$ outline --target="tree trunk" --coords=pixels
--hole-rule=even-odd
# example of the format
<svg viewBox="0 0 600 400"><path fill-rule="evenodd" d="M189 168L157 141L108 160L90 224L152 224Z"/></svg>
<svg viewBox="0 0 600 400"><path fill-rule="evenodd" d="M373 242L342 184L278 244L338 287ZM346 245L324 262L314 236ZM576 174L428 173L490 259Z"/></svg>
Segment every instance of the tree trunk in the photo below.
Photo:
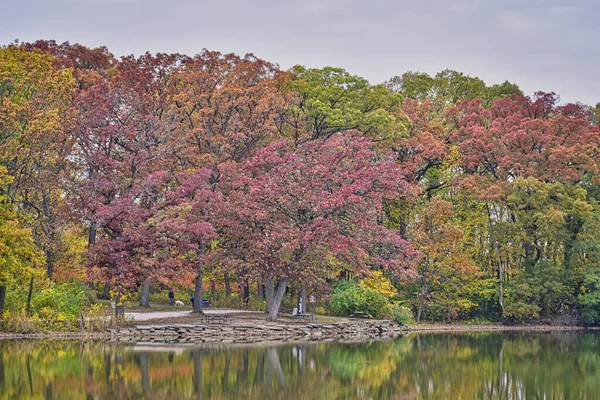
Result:
<svg viewBox="0 0 600 400"><path fill-rule="evenodd" d="M211 281L211 297L210 299L212 303L214 303L216 298L216 283L214 279L212 280Z"/></svg>
<svg viewBox="0 0 600 400"><path fill-rule="evenodd" d="M0 319L2 319L5 305L6 291L6 286L0 286Z"/></svg>
<svg viewBox="0 0 600 400"><path fill-rule="evenodd" d="M298 313L302 314L306 313L306 290L303 286L299 291L298 298Z"/></svg>
<svg viewBox="0 0 600 400"><path fill-rule="evenodd" d="M193 312L196 313L203 314L202 300L203 296L203 260L198 262L197 270L197 274L195 282L195 288L194 295L195 299ZM202 257L205 253L205 246L204 242L199 244L198 254Z"/></svg>
<svg viewBox="0 0 600 400"><path fill-rule="evenodd" d="M43 252L45 253L46 261L46 265L47 275L48 279L52 280L53 274L54 254L52 250L51 249L47 249Z"/></svg>
<svg viewBox="0 0 600 400"><path fill-rule="evenodd" d="M269 313L272 307L273 299L275 295L274 282L272 278L268 278L266 282L266 308L265 313Z"/></svg>
<svg viewBox="0 0 600 400"><path fill-rule="evenodd" d="M150 283L150 279L147 278L143 281L142 286L140 298L140 307L149 308L150 308L149 299Z"/></svg>
<svg viewBox="0 0 600 400"><path fill-rule="evenodd" d="M250 290L248 278L246 278L245 281L243 288L243 301L246 308L248 307L249 300L250 294Z"/></svg>
<svg viewBox="0 0 600 400"><path fill-rule="evenodd" d="M276 290L271 302L271 306L269 310L269 314L267 320L274 321L277 319L279 309L287 286L288 278L284 276L279 282Z"/></svg>
<svg viewBox="0 0 600 400"><path fill-rule="evenodd" d="M498 251L498 264L499 286L499 303L502 313L504 313L504 289L503 291L504 276L503 263L500 257L499 250Z"/></svg>
<svg viewBox="0 0 600 400"><path fill-rule="evenodd" d="M418 309L417 316L417 322L420 322L424 304L424 301L426 293L426 285L423 285L421 289L421 293L420 293Z"/></svg>
<svg viewBox="0 0 600 400"><path fill-rule="evenodd" d="M121 295L119 292L115 297L115 317L116 319L120 317L120 312L119 314L120 307L124 306L121 303Z"/></svg>
<svg viewBox="0 0 600 400"><path fill-rule="evenodd" d="M33 288L34 279L32 276L30 279L28 295L27 300L27 305L26 312L27 310L27 315L30 315L31 307L31 303Z"/></svg>
<svg viewBox="0 0 600 400"><path fill-rule="evenodd" d="M106 281L104 287L102 297L102 299L109 300L110 298L110 293L111 285L109 281Z"/></svg>
<svg viewBox="0 0 600 400"><path fill-rule="evenodd" d="M91 224L89 229L88 238L88 247L93 246L91 245L95 244L96 239L96 235L97 229L95 224Z"/></svg>
<svg viewBox="0 0 600 400"><path fill-rule="evenodd" d="M499 284L498 288L499 298L499 304L503 314L504 311L504 292L503 288L504 278L504 274L502 262L500 254L500 243L495 239L494 230L494 225L492 222L492 213L490 207L486 202L486 207L488 215L489 221L490 241L492 249L496 248L497 257L498 263L498 270Z"/></svg>
<svg viewBox="0 0 600 400"><path fill-rule="evenodd" d="M92 223L90 226L88 236L88 249L95 243L96 239L96 229L97 231L96 225ZM94 290L94 282L89 280L88 285L90 289L90 290ZM107 297L103 297L103 299L110 299Z"/></svg>
<svg viewBox="0 0 600 400"><path fill-rule="evenodd" d="M528 242L525 242L524 246L525 260L525 267L526 271L530 271L533 264L533 248L532 243Z"/></svg>
<svg viewBox="0 0 600 400"><path fill-rule="evenodd" d="M258 291L258 301L264 301L265 299L264 286L260 281L257 283Z"/></svg>
<svg viewBox="0 0 600 400"><path fill-rule="evenodd" d="M225 273L224 276L225 285L226 297L228 300L231 296L231 292L230 277L228 273Z"/></svg>

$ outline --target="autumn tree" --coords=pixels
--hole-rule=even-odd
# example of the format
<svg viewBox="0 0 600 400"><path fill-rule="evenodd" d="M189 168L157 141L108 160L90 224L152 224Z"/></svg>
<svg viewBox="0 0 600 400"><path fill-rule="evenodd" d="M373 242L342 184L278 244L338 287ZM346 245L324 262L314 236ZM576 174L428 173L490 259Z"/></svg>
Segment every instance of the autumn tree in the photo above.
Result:
<svg viewBox="0 0 600 400"><path fill-rule="evenodd" d="M400 275L411 273L407 269L413 253L408 244L396 231L387 229L381 223L382 203L384 199L408 195L408 185L402 178L399 169L393 159L379 156L373 147L373 142L356 130L332 136L328 139L309 142L292 151L285 141L278 142L263 149L239 168L234 165L229 166L227 215L230 226L227 235L234 237L226 251L255 264L268 280L278 281L267 293L270 320L275 320L288 280L293 279L307 283L322 279L331 258L343 263L357 274L368 268L386 268Z"/></svg>
<svg viewBox="0 0 600 400"><path fill-rule="evenodd" d="M591 206L585 188L591 189L595 186L589 184L599 172L596 160L599 151L600 133L590 122L585 111L577 106L557 106L557 97L551 93L539 93L533 98L514 96L496 100L489 109L484 109L479 101L463 101L449 111L449 117L457 126L449 137L461 150L461 165L465 173L461 185L487 204L489 227L487 237L490 241L487 251L496 257L488 259L497 266L493 270L499 280L500 294L499 299L506 315L518 320L524 316L549 315L571 307L582 278L576 271L573 255L590 214ZM514 275L512 293L506 305L502 304L502 289L508 273ZM565 295L565 287L570 287L574 291ZM550 281L567 286L549 285ZM538 292L545 287L546 293Z"/></svg>
<svg viewBox="0 0 600 400"><path fill-rule="evenodd" d="M280 72L275 65L250 55L242 56L205 51L193 57L184 59L182 67L174 77L178 90L174 102L177 119L176 129L178 140L172 147L173 153L171 167L173 173L195 171L190 179L201 176L206 179L213 194L212 199L219 197L222 164L232 162L240 162L254 155L257 150L278 138L277 120L286 108L287 98L280 89L290 79L288 74ZM213 205L210 201L203 207L196 207L196 191L187 189L179 192L189 196L180 206L183 213L179 222L192 224L187 228L182 227L186 238L199 240L194 244L197 252L195 268L196 274L194 295L196 299L202 299L202 280L208 247L205 241L211 236L191 234L198 220L213 224ZM202 301L196 301L194 312L202 312ZM186 207L191 207L196 216L189 214ZM209 175L200 173L204 167Z"/></svg>
<svg viewBox="0 0 600 400"><path fill-rule="evenodd" d="M39 249L35 246L31 231L30 229L23 226L18 220L14 205L8 201L6 195L0 196L0 320L4 311L7 288L16 283L21 283L28 280L35 275L34 269L37 263L43 262ZM0 185L4 189L11 184L12 178L6 174L6 168L0 165Z"/></svg>
<svg viewBox="0 0 600 400"><path fill-rule="evenodd" d="M58 209L64 202L64 185L70 166L69 158L71 143L66 133L70 122L69 110L73 93L74 83L70 70L54 68L52 58L38 50L27 51L23 48L12 45L0 49L0 160L7 169L7 174L12 177L12 181L4 186L2 192L8 201L17 207L25 224L31 227L36 243L45 252L47 276L52 278L56 253L61 251L61 226L65 220L58 215Z"/></svg>
<svg viewBox="0 0 600 400"><path fill-rule="evenodd" d="M99 80L77 97L78 123L73 133L75 141L75 156L78 160L78 166L73 181L73 192L76 196L76 204L89 227L89 239L91 253L90 266L98 267L105 279L121 278L114 283L122 289L134 287L154 274L149 270L139 270L135 280L131 275L123 275L121 269L137 258L130 252L124 252L123 248L131 250L142 246L126 236L138 229L151 214L153 204L161 199L160 189L164 190L169 174L166 167L177 122L169 79L178 64L178 57L164 55L152 56L147 54L139 58L128 57L122 60L117 69L118 73L107 80ZM122 264L119 259L98 257L111 247L107 241L121 248ZM101 243L97 243L96 231L103 235ZM138 238L152 239L153 235L143 235ZM145 259L151 259L151 250ZM153 246L148 242L147 251ZM132 260L125 260L125 254Z"/></svg>
<svg viewBox="0 0 600 400"><path fill-rule="evenodd" d="M456 319L461 313L468 312L474 305L466 295L466 288L470 280L478 274L475 264L461 251L460 244L463 233L457 224L452 220L453 214L452 204L437 195L424 205L423 209L419 211L414 224L410 227L408 238L416 249L422 253L417 269L418 277L416 281L418 288L417 322L421 320L428 303L430 309L439 308L438 313L443 315L448 320Z"/></svg>

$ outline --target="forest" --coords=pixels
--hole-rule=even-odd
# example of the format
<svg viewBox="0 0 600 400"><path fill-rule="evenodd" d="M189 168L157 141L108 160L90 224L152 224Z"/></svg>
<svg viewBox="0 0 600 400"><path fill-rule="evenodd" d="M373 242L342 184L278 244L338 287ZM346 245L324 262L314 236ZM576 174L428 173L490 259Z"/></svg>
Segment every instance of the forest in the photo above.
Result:
<svg viewBox="0 0 600 400"><path fill-rule="evenodd" d="M514 82L488 85L481 79L448 69L433 75L408 71L377 85L337 67L284 69L250 54L243 56L204 50L194 56L161 53L117 58L106 48L42 40L31 43L13 43L0 47L0 327L12 330L25 319L46 326L72 328L82 311L97 308L96 299L133 300L148 308L150 300L174 289L180 298L208 299L221 305L263 309L272 321L286 301L306 307L308 297L316 298L317 312L340 316L363 310L375 317L422 321L489 323L600 324L600 105L563 104L555 92L525 95ZM202 301L195 301L194 312L202 313Z"/></svg>

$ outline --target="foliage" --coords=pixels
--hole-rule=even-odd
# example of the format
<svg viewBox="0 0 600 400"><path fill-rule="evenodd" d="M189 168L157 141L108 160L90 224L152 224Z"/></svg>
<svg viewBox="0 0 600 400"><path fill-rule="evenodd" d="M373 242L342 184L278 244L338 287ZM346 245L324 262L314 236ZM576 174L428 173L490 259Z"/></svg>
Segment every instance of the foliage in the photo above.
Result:
<svg viewBox="0 0 600 400"><path fill-rule="evenodd" d="M327 138L337 133L353 129L360 130L376 141L390 142L404 134L409 121L401 111L402 96L391 92L382 85L370 85L366 79L350 74L341 68L327 67L320 69L310 69L297 65L290 70L295 74L286 88L296 94L296 98L286 114L285 119L289 134L296 143Z"/></svg>
<svg viewBox="0 0 600 400"><path fill-rule="evenodd" d="M367 276L359 282L359 287L363 290L371 289L378 293L382 294L390 298L395 297L397 293L397 289L393 286L388 278L384 276L382 271L373 271L368 278Z"/></svg>
<svg viewBox="0 0 600 400"><path fill-rule="evenodd" d="M331 295L330 306L333 313L337 315L346 316L356 312L364 312L373 318L391 318L391 306L390 299L385 295L355 281L341 281L336 284Z"/></svg>
<svg viewBox="0 0 600 400"><path fill-rule="evenodd" d="M31 301L31 308L27 311L27 291L24 286L21 290L8 290L5 318L3 329L12 331L23 330L32 331L41 330L45 331L60 330L71 330L80 329L82 314L92 303L92 297L88 288L76 282L67 282L59 284L43 279L35 283Z"/></svg>
<svg viewBox="0 0 600 400"><path fill-rule="evenodd" d="M597 273L600 262L600 133L597 105L560 104L556 94L539 92L528 98L511 82L493 85L451 69L433 75L411 71L377 86L336 66L316 69L297 66L288 71L252 55L239 56L205 50L193 56L160 53L117 59L104 47L92 49L76 44L39 41L0 47L0 309L7 290L7 315L28 330L46 320L57 326L75 327L75 316L85 307L80 286L106 284L122 302L143 287L144 299L150 284L192 290L196 298L203 298L203 278L218 283L223 278L265 284L269 318L275 318L278 305L295 306L295 298L283 295L287 286L310 293L328 293L331 281L361 277L362 282L338 283L331 304L339 314L362 311L392 318L398 299L415 310L417 320L484 320L520 323L582 315L586 324L600 324ZM218 304L245 307L237 289L226 296L218 289ZM24 298L31 277L35 282L29 319ZM263 304L251 296L249 308L263 309ZM42 280L43 271L54 283Z"/></svg>
<svg viewBox="0 0 600 400"><path fill-rule="evenodd" d="M539 305L517 301L510 304L505 307L504 313L504 317L508 322L515 323L523 323L535 321L539 318L540 309Z"/></svg>
<svg viewBox="0 0 600 400"><path fill-rule="evenodd" d="M582 318L584 323L590 325L600 325L600 275L598 271L592 270L585 276L584 285L579 296L579 302L582 312Z"/></svg>
<svg viewBox="0 0 600 400"><path fill-rule="evenodd" d="M410 308L404 305L398 305L398 304L393 307L393 315L392 319L398 324L403 326L407 326L414 325L415 321L414 316Z"/></svg>

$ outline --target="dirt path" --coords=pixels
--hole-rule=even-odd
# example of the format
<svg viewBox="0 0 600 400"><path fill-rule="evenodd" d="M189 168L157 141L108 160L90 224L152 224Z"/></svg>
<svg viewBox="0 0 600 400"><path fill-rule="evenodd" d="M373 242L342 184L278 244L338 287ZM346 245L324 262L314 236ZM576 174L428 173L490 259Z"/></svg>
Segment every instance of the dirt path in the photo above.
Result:
<svg viewBox="0 0 600 400"><path fill-rule="evenodd" d="M126 312L125 315L126 319L134 321L143 321L158 320L170 318L190 317L194 314L188 310L179 310L177 311L160 311L138 312ZM248 310L220 309L203 309L204 313L209 315L216 314L233 314L248 313ZM257 312L258 315L263 313Z"/></svg>

